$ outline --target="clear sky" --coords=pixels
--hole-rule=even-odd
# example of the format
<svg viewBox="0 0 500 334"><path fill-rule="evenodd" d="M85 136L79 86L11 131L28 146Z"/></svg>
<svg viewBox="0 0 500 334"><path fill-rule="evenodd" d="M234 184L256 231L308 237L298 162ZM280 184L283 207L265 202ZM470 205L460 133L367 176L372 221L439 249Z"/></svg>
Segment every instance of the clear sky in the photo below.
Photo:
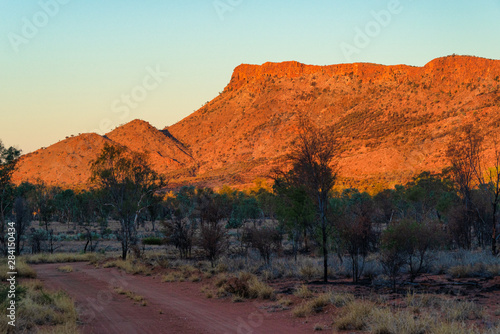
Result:
<svg viewBox="0 0 500 334"><path fill-rule="evenodd" d="M86 132L104 133L135 118L144 119L159 128L178 122L221 92L230 79L233 69L241 63L261 64L268 61L278 62L292 60L310 64L324 65L353 62L422 65L435 58L455 53L500 59L500 0L303 0L105 0L0 0L0 139L8 146L15 146L27 153L44 146L48 146L70 135Z"/></svg>

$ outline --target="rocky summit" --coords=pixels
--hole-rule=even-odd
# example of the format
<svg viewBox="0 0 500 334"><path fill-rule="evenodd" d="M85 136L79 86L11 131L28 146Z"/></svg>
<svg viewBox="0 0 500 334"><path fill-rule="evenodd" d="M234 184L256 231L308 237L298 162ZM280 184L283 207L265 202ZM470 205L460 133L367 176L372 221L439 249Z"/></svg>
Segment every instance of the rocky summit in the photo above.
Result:
<svg viewBox="0 0 500 334"><path fill-rule="evenodd" d="M462 125L472 123L485 134L498 132L500 124L500 61L468 56L450 56L436 59L421 67L401 65L389 66L366 63L343 64L327 66L306 65L297 62L267 63L260 65L240 65L234 71L229 83L219 95L192 114L175 124L160 130L143 121L136 120L117 128L106 135L86 134L68 138L51 146L23 156L14 177L17 182L42 180L47 184L75 188L88 187L90 162L97 157L105 143L125 146L129 150L147 154L154 169L168 175L172 185L192 184L216 187L228 185L244 188L257 178L268 177L273 168L286 165L286 157L297 135L299 119L305 116L318 126L331 128L337 136L341 184L346 187L353 186L373 191L407 181L422 171L439 172L448 165L445 151L452 134Z"/></svg>

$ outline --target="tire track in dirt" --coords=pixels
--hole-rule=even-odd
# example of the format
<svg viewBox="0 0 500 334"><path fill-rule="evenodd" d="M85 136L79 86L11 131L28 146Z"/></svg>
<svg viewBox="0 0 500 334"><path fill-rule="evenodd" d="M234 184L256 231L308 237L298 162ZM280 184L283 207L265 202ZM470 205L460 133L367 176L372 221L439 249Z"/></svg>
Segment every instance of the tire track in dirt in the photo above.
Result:
<svg viewBox="0 0 500 334"><path fill-rule="evenodd" d="M184 333L217 334L284 333L288 334L313 332L311 327L282 313L268 313L262 306L263 302L230 303L226 301L205 299L201 296L199 290L201 286L193 283L162 283L158 278L126 274L114 268L96 268L85 263L71 263L74 272L66 273L61 272L56 269L64 264L33 265L39 278L47 287L66 291L76 302L83 333L124 333ZM145 298L148 306L143 306L114 291L114 286L133 292Z"/></svg>

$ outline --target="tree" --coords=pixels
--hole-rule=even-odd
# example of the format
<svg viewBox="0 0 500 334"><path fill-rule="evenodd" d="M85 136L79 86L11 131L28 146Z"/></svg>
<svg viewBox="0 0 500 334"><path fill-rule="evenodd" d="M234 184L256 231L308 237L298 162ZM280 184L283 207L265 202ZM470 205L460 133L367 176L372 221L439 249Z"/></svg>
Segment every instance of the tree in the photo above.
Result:
<svg viewBox="0 0 500 334"><path fill-rule="evenodd" d="M6 254L7 250L5 237L6 233L6 225L7 215L9 215L12 210L15 196L15 187L11 181L12 173L14 172L19 156L20 158L21 151L13 147L6 148L0 139L0 241L3 253Z"/></svg>
<svg viewBox="0 0 500 334"><path fill-rule="evenodd" d="M381 236L381 247L380 258L382 266L386 274L390 277L393 290L396 291L396 282L402 268L406 262L406 256L405 251L407 239L406 239L407 235L403 235L398 228L399 224L397 222L392 224L385 230L383 232Z"/></svg>
<svg viewBox="0 0 500 334"><path fill-rule="evenodd" d="M486 194L485 198L489 199L491 210L491 251L494 256L498 255L497 244L497 240L499 237L497 229L500 199L500 150L498 137L493 137L493 147L494 145L493 160L494 166L487 169L485 174L482 173L483 170L479 170L476 174L480 185L480 190L484 194Z"/></svg>
<svg viewBox="0 0 500 334"><path fill-rule="evenodd" d="M461 196L463 207L461 221L464 228L463 235L460 235L464 248L470 248L472 241L472 227L475 222L476 214L472 200L472 190L476 183L478 173L481 169L481 155L484 138L477 129L470 124L464 126L458 131L457 131L448 145L446 154L451 164L451 174Z"/></svg>
<svg viewBox="0 0 500 334"><path fill-rule="evenodd" d="M331 231L331 225L327 219L329 193L332 189L335 183L337 175L337 164L335 146L336 142L332 130L327 128L317 128L307 121L301 121L297 143L290 154L289 157L292 163L292 168L290 172L290 176L295 185L303 185L311 199L315 205L317 213L317 218L315 221L322 250L323 256L324 281L326 282L328 278L328 238Z"/></svg>
<svg viewBox="0 0 500 334"><path fill-rule="evenodd" d="M373 225L375 221L375 210L372 198L366 193L361 193L356 189L348 189L343 192L342 197L344 204L344 211L337 225L338 230L342 240L342 244L347 251L351 259L352 273L353 281L357 282L361 276L363 271L366 257L375 247L376 235L373 229Z"/></svg>
<svg viewBox="0 0 500 334"><path fill-rule="evenodd" d="M76 195L74 191L70 189L66 189L61 191L56 194L54 198L55 210L60 222L68 224L76 218L75 216L77 208L77 202Z"/></svg>
<svg viewBox="0 0 500 334"><path fill-rule="evenodd" d="M268 266L270 263L272 254L280 249L282 240L281 235L278 230L270 226L263 226L259 227L253 226L252 227L246 226L243 231L242 239L252 247L258 250L261 257L266 263Z"/></svg>
<svg viewBox="0 0 500 334"><path fill-rule="evenodd" d="M127 152L124 147L106 144L97 159L92 162L91 167L92 176L91 181L97 186L103 190L104 196L104 204L110 206L114 215L120 221L120 238L122 249L122 258L125 260L130 247L137 245L137 225L139 217L142 211L146 210L150 203L152 196L166 184L165 179L152 170L148 163L145 155L132 152Z"/></svg>
<svg viewBox="0 0 500 334"><path fill-rule="evenodd" d="M312 201L304 187L299 185L295 185L286 174L276 178L273 188L276 194L276 213L278 218L282 223L289 237L292 241L294 258L297 262L298 243L303 235L304 247L307 250L307 234L315 217L315 210Z"/></svg>
<svg viewBox="0 0 500 334"><path fill-rule="evenodd" d="M186 258L191 255L191 252L196 229L196 225L195 222L187 218L178 218L174 216L169 221L163 222L164 228L165 228L164 232L166 236L167 243L175 246L179 251L181 259Z"/></svg>
<svg viewBox="0 0 500 334"><path fill-rule="evenodd" d="M218 258L227 250L229 243L227 231L222 221L226 219L230 211L230 208L227 204L226 196L206 191L200 199L200 231L198 239L198 243L213 267Z"/></svg>
<svg viewBox="0 0 500 334"><path fill-rule="evenodd" d="M227 226L234 228L238 228L242 226L246 221L251 220L253 221L255 226L255 221L261 216L262 212L259 206L257 199L242 192L238 192L233 199L233 205L230 219Z"/></svg>
<svg viewBox="0 0 500 334"><path fill-rule="evenodd" d="M15 251L17 255L20 255L23 248L22 241L23 243L23 238L31 222L31 211L29 206L26 200L22 197L18 196L15 200L14 205L14 210L13 208L16 236Z"/></svg>
<svg viewBox="0 0 500 334"><path fill-rule="evenodd" d="M55 203L54 198L56 190L47 186L41 179L38 179L35 184L33 184L32 192L31 197L32 195L33 206L35 210L36 216L39 222L39 226L43 226L45 230L45 236L48 243L48 249L51 254L54 250L54 239L53 230L51 226L52 219L55 212Z"/></svg>
<svg viewBox="0 0 500 334"><path fill-rule="evenodd" d="M462 217L457 217L456 221L468 226L470 229L470 222L474 222L474 229L477 235L480 245L482 245L485 239L489 236L492 254L497 256L497 240L499 237L497 232L498 218L498 207L500 203L500 151L498 137L497 133L492 133L484 135L479 132L479 130L471 125L465 125L453 138L448 147L447 154L452 166L451 171L460 193L463 201ZM493 147L493 167L486 168L486 158L484 150L485 137L491 138L491 143ZM479 196L474 196L473 186L478 185L478 192ZM483 201L486 198L489 203L489 210L485 208Z"/></svg>
<svg viewBox="0 0 500 334"><path fill-rule="evenodd" d="M432 221L418 222L411 220L405 219L400 221L392 223L382 234L382 264L387 273L391 278L395 289L396 280L402 268L406 265L412 282L423 272L428 269L432 259L430 255L430 251L438 247L442 238L442 234L437 223Z"/></svg>

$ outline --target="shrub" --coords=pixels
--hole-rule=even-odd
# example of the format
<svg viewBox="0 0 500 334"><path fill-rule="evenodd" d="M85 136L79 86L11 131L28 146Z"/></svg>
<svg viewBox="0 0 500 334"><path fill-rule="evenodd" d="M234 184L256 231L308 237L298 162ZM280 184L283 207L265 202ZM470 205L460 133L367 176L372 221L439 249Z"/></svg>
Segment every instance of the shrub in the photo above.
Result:
<svg viewBox="0 0 500 334"><path fill-rule="evenodd" d="M274 290L268 285L258 280L258 278L254 275L246 272L242 272L238 277L234 277L224 280L220 280L216 281L216 285L223 289L224 292L234 295L237 295L243 298L247 298L254 299L252 298L270 299L274 299Z"/></svg>
<svg viewBox="0 0 500 334"><path fill-rule="evenodd" d="M164 244L164 240L163 238L155 237L148 237L143 239L142 240L142 244L145 245L162 245Z"/></svg>
<svg viewBox="0 0 500 334"><path fill-rule="evenodd" d="M221 255L225 253L229 246L227 231L225 227L222 223L215 221L217 222L207 222L201 225L200 230L200 234L198 238L198 243L205 253L205 255L210 262L212 267L214 267L216 261Z"/></svg>
<svg viewBox="0 0 500 334"><path fill-rule="evenodd" d="M196 227L196 223L186 218L187 219L176 219L169 221L163 223L165 230L165 235L167 235L167 243L175 246L179 250L180 258L186 258L191 255L191 252L193 244Z"/></svg>
<svg viewBox="0 0 500 334"><path fill-rule="evenodd" d="M243 234L243 242L250 244L252 248L254 248L258 250L261 257L269 266L271 257L272 254L280 249L282 240L281 235L277 229L273 228L264 226L259 228L255 227L245 227Z"/></svg>

